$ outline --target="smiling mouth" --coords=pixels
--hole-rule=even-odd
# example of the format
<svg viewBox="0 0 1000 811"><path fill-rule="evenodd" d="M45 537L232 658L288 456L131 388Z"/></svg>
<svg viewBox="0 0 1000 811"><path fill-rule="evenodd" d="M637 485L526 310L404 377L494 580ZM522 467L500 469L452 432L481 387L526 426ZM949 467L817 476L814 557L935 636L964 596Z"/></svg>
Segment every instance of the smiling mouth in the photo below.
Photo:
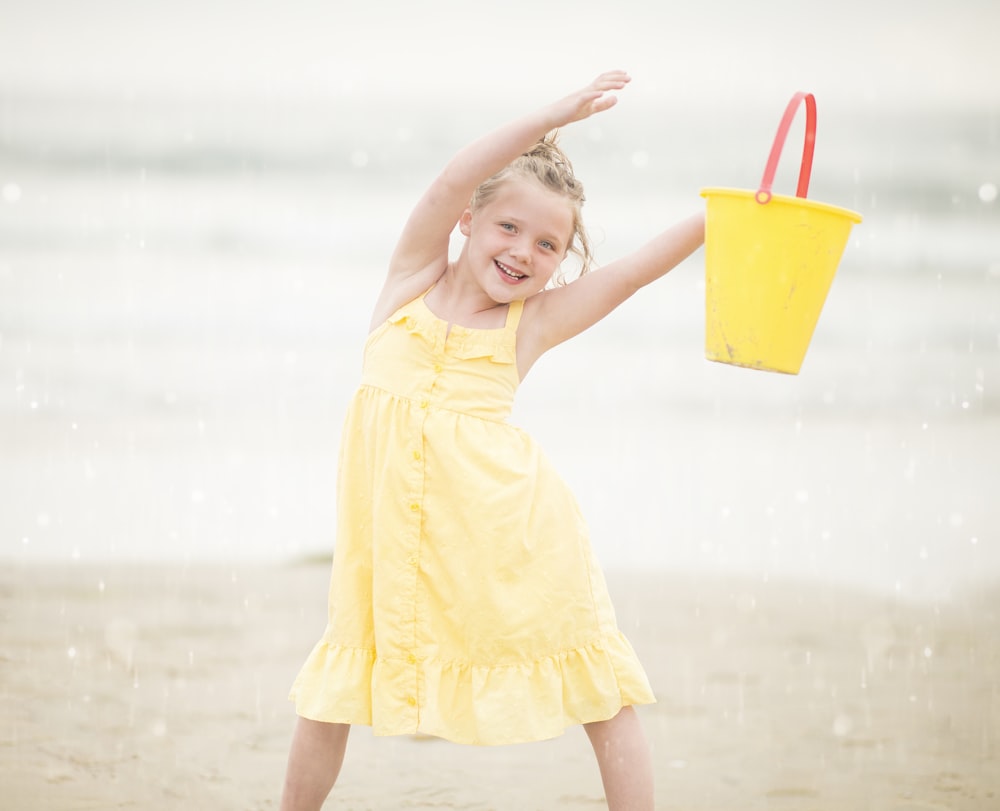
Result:
<svg viewBox="0 0 1000 811"><path fill-rule="evenodd" d="M512 280L519 281L527 276L527 274L522 274L515 271L511 268L502 263L497 260L494 260L495 265L504 275Z"/></svg>

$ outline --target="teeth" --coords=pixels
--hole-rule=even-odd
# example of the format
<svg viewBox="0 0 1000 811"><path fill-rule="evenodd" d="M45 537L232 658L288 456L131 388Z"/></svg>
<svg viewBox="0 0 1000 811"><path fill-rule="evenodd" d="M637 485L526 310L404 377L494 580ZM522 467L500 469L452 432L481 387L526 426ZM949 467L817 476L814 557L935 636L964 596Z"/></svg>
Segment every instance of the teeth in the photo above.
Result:
<svg viewBox="0 0 1000 811"><path fill-rule="evenodd" d="M526 274L518 274L513 271L502 263L497 260L496 264L505 274L514 279L519 279L524 278Z"/></svg>

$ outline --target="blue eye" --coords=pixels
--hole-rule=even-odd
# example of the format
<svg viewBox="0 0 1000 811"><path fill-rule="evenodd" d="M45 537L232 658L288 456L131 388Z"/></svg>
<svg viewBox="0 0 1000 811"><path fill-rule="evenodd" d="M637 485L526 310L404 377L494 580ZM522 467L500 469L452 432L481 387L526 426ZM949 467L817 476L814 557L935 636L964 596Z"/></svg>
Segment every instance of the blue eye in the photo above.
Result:
<svg viewBox="0 0 1000 811"><path fill-rule="evenodd" d="M501 223L500 226L503 229L509 231L514 231L515 229L514 225L510 223Z"/></svg>
<svg viewBox="0 0 1000 811"><path fill-rule="evenodd" d="M544 249L549 250L555 250L554 246L551 242L543 241L539 243Z"/></svg>

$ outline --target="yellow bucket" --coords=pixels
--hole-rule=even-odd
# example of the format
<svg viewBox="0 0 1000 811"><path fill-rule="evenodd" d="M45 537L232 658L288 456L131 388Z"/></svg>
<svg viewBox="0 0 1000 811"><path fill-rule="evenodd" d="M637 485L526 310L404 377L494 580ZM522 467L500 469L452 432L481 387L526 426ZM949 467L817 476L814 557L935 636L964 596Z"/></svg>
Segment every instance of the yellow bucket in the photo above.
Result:
<svg viewBox="0 0 1000 811"><path fill-rule="evenodd" d="M705 255L706 259L706 359L761 370L798 374L853 224L862 222L860 213L806 199L815 139L816 106L813 94L797 93L788 105L774 142L759 190L755 191L709 187L700 191L706 199ZM807 114L805 141L796 197L772 195L771 188L784 141L799 103L805 101Z"/></svg>

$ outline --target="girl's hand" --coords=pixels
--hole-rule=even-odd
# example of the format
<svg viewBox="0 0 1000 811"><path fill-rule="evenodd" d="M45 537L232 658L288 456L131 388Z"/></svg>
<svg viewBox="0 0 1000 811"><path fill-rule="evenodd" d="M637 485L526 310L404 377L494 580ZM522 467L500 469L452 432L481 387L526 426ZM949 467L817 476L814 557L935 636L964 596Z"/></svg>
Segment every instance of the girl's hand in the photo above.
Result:
<svg viewBox="0 0 1000 811"><path fill-rule="evenodd" d="M608 94L610 90L622 90L631 79L625 71L610 71L600 75L586 87L553 104L553 113L559 123L555 126L562 126L585 119L597 113L605 111L617 103L617 96Z"/></svg>

